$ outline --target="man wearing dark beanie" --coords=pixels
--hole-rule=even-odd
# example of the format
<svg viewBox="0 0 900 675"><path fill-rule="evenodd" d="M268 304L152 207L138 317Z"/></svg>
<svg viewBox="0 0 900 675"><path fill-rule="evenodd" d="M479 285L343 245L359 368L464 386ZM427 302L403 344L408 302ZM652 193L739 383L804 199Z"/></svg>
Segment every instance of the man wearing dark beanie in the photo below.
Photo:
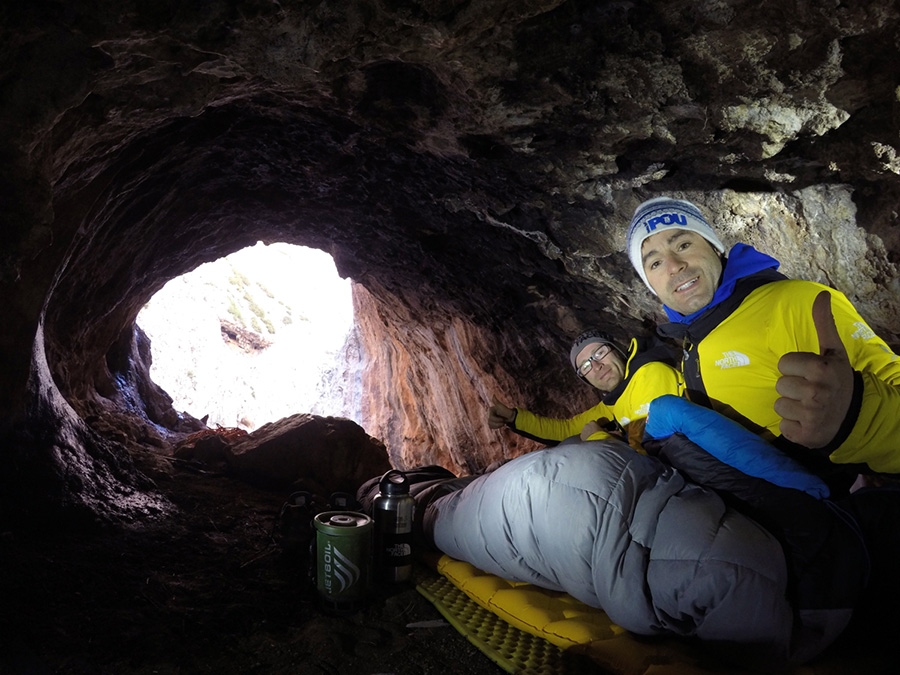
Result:
<svg viewBox="0 0 900 675"><path fill-rule="evenodd" d="M489 427L497 429L506 426L523 436L548 444L554 444L573 436L579 436L583 440L600 440L614 434L626 437L631 445L640 451L641 432L650 402L655 398L664 394L681 395L681 377L674 365L676 361L673 350L655 338L633 338L626 352L605 333L596 329L589 329L576 337L570 349L570 361L577 377L602 393L601 403L573 417L561 419L541 416L522 408L511 408L495 398L488 414Z"/></svg>

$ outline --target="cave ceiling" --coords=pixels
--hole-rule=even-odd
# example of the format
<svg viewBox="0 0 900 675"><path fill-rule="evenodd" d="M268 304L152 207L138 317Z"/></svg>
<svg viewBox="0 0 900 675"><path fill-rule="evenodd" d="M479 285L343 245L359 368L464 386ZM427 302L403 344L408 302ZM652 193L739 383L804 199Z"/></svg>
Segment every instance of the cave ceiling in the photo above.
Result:
<svg viewBox="0 0 900 675"><path fill-rule="evenodd" d="M136 314L165 281L258 241L299 244L326 250L356 287L366 340L393 346L393 364L375 366L367 393L394 389L368 431L395 446L406 438L454 448L453 468L472 470L509 450L494 438L463 428L496 386L531 403L542 397L558 408L577 399L565 369L565 347L582 328L600 323L620 339L655 325L660 311L621 253L625 225L638 202L659 192L689 197L704 207L728 244L745 240L778 257L787 273L827 282L846 292L891 345L900 337L898 194L900 9L890 0L510 1L401 0L328 2L95 0L90 2L5 3L0 12L0 292L6 301L0 410L5 430L27 424L37 410L60 429L102 409L147 415L124 384ZM437 416L437 404L455 412L430 425L410 418ZM446 388L430 406L409 401L433 394L435 380ZM438 354L458 363L443 369L424 362ZM413 384L396 383L399 362ZM111 463L95 450L90 463Z"/></svg>

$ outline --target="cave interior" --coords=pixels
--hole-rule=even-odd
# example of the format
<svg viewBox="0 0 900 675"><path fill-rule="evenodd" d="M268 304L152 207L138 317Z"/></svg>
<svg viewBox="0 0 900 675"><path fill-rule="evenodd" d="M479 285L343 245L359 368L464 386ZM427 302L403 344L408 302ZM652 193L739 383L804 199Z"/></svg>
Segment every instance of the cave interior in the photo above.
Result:
<svg viewBox="0 0 900 675"><path fill-rule="evenodd" d="M257 242L285 242L329 252L341 276L352 280L360 358L364 429L374 467L438 464L462 476L539 447L532 441L486 428L486 411L493 395L552 417L572 414L597 400L568 367L568 344L583 329L599 325L622 342L661 323L660 305L634 273L623 250L625 227L637 203L660 193L687 198L701 206L728 245L742 240L778 257L786 274L827 283L843 290L891 347L900 346L900 137L900 9L890 0L561 1L349 0L344 3L253 0L68 3L46 0L0 8L0 242L0 293L5 301L0 372L0 430L4 469L0 485L0 523L6 532L47 524L131 529L177 517L183 506L164 489L175 447L204 425L171 406L171 397L149 378L150 344L134 323L140 309L169 280ZM337 466L325 493L352 472Z"/></svg>

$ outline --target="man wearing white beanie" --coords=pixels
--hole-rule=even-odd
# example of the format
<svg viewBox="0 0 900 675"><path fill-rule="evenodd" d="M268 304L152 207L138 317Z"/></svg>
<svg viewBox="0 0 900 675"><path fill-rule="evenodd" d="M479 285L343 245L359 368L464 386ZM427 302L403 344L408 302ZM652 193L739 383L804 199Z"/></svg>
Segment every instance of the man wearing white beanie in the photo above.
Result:
<svg viewBox="0 0 900 675"><path fill-rule="evenodd" d="M671 232L684 231L694 232L707 240L712 247L721 254L725 254L725 247L697 207L690 202L663 197L657 197L642 203L636 211L628 231L627 251L633 265L641 278L652 292L657 293L650 284L641 262L642 255L641 251L643 242L655 233L667 230Z"/></svg>
<svg viewBox="0 0 900 675"><path fill-rule="evenodd" d="M818 283L788 279L777 272L778 261L740 242L728 251L697 206L687 201L664 197L648 200L637 207L628 229L626 250L636 271L650 290L660 298L670 322L659 327L660 335L678 340L684 347L683 371L689 399L718 410L766 437L814 462L826 457L834 464L821 463L824 468L865 463L875 472L900 473L900 362L884 341L872 331L843 294Z"/></svg>

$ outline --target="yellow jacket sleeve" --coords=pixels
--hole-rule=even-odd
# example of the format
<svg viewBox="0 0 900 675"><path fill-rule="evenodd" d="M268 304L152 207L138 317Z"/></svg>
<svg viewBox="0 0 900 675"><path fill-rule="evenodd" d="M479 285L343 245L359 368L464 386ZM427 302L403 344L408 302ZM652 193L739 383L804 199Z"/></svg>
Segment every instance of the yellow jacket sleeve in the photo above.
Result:
<svg viewBox="0 0 900 675"><path fill-rule="evenodd" d="M828 456L833 463L865 463L875 471L900 473L900 360L887 345L867 324L843 293L814 282L792 281L787 283L790 290L790 309L784 309L794 315L785 320L793 330L785 330L785 337L791 337L776 354L780 355L789 351L820 352L817 333L812 317L812 303L820 291L828 290L832 297L831 306L835 324L853 369L861 374L863 386L860 407L855 419L844 420L850 429L845 438L835 440L840 443Z"/></svg>
<svg viewBox="0 0 900 675"><path fill-rule="evenodd" d="M875 471L900 474L900 360L881 338L877 336L859 315L849 301L840 293L832 291L832 309L837 327L853 368L861 373L863 385L862 399L859 413L847 438L831 453L830 458L834 463L865 463Z"/></svg>
<svg viewBox="0 0 900 675"><path fill-rule="evenodd" d="M853 369L859 373L862 385L857 414L850 413L828 457L835 463L866 463L875 471L900 472L900 361L884 341L876 335L842 293L818 283L800 280L784 280L764 285L752 292L730 316L724 320L699 343L699 360L705 388L716 409L766 437L779 437L781 419L773 408L779 395L776 388L779 377L778 362L783 355L792 352L821 353L812 314L813 299L823 290L831 292L834 321Z"/></svg>
<svg viewBox="0 0 900 675"><path fill-rule="evenodd" d="M609 421L613 420L613 414L611 409L602 402L572 418L562 419L539 416L521 408L517 408L517 414L513 425L514 429L534 439L554 442L558 442L580 434L585 424L591 421L602 419ZM609 434L602 433L591 436L591 441L609 437Z"/></svg>

